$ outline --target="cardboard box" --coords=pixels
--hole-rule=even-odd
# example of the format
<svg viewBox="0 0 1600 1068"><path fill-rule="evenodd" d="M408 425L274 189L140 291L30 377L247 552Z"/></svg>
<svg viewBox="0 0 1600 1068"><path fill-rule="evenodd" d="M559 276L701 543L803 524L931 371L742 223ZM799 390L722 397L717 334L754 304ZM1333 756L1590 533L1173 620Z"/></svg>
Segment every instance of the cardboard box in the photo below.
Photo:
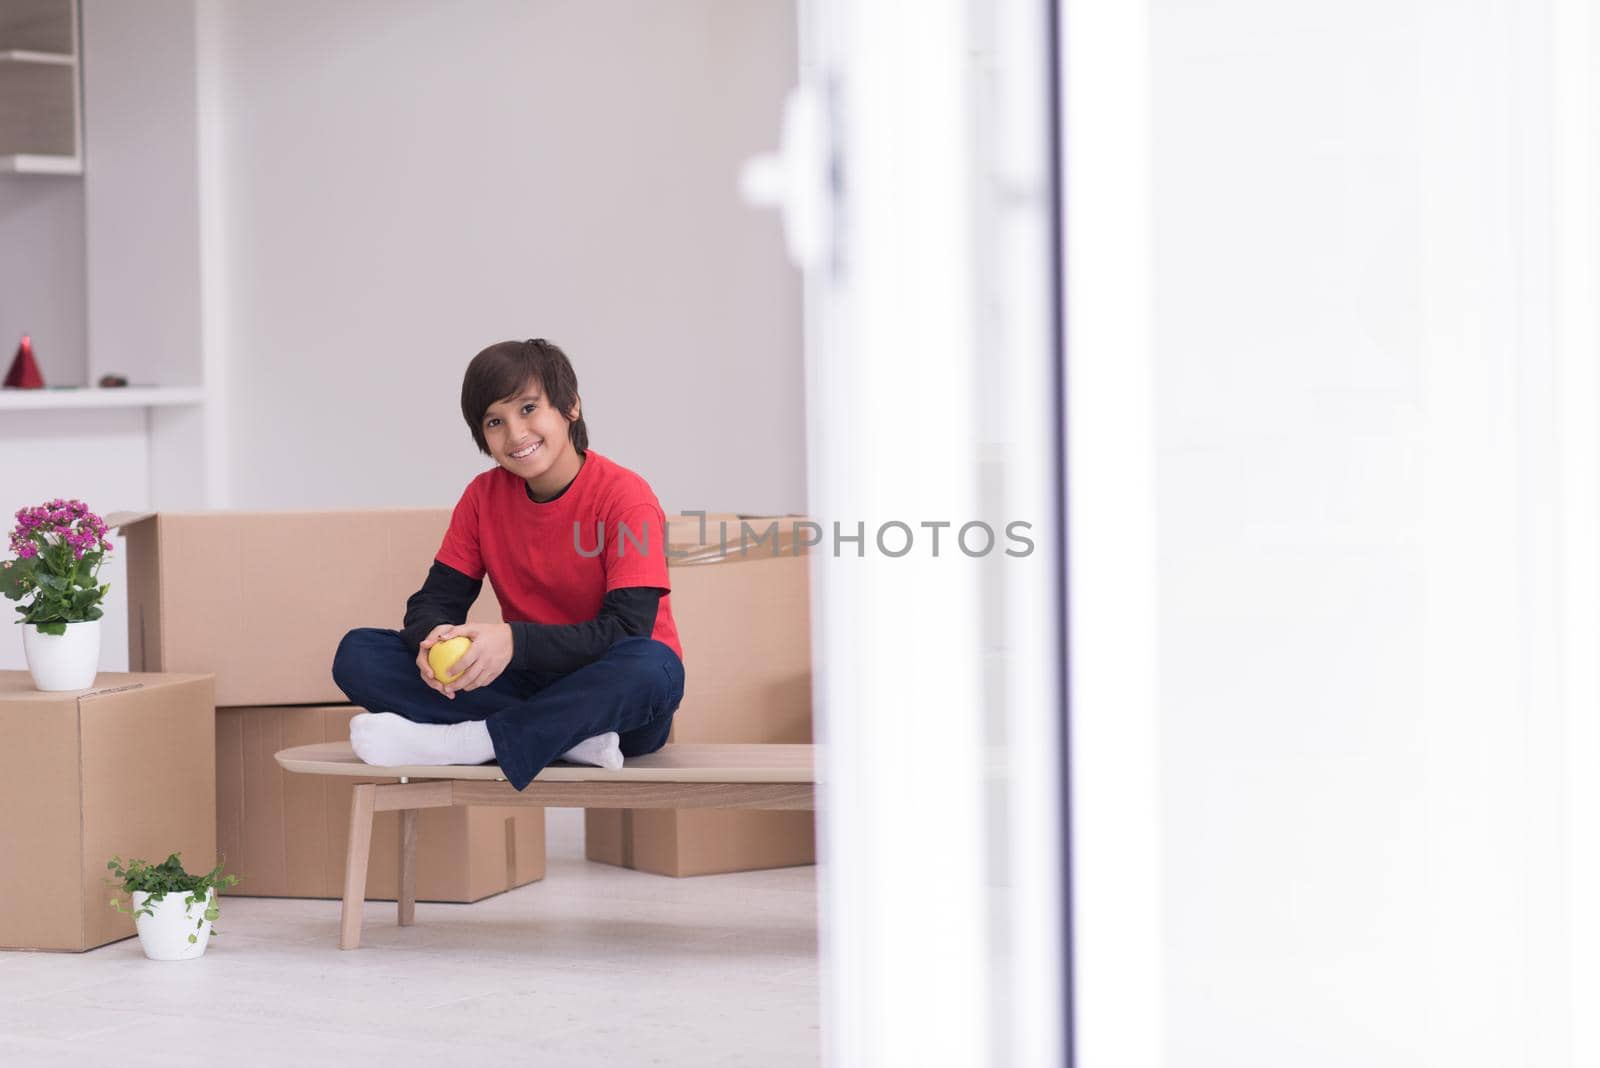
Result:
<svg viewBox="0 0 1600 1068"><path fill-rule="evenodd" d="M685 656L685 696L675 718L671 741L808 743L812 740L808 559L792 552L791 525L804 517L778 517L783 536L774 557L772 542L741 546L738 517L709 516L703 541L697 519L673 518L669 523L669 543L686 557L671 560L672 606ZM730 810L589 810L586 814L587 859L673 876L684 876L815 863L814 816L809 812L757 812ZM756 531L764 530L774 518L746 518ZM728 522L725 554L717 521Z"/></svg>
<svg viewBox="0 0 1600 1068"><path fill-rule="evenodd" d="M129 660L132 670L204 672L216 675L216 704L221 707L343 703L348 700L331 679L331 664L339 642L349 629L366 626L399 628L408 597L421 587L449 523L449 508L289 512L215 512L114 515L109 520L126 534ZM488 581L468 617L472 621L498 622L502 615Z"/></svg>
<svg viewBox="0 0 1600 1068"><path fill-rule="evenodd" d="M334 898L342 897L352 786L358 782L396 782L376 777L364 779L291 774L277 765L272 754L292 746L348 739L348 722L361 709L345 706L219 708L216 726L216 802L218 842L231 871L242 878L232 895ZM544 810L540 808L473 806L423 810L419 817L417 890L419 901L471 902L542 878L545 872ZM376 815L366 894L368 900L396 898L400 814L389 812Z"/></svg>
<svg viewBox="0 0 1600 1068"><path fill-rule="evenodd" d="M37 692L27 671L0 671L0 947L83 951L136 934L131 916L112 910L106 863L113 855L158 863L177 851L189 872L207 872L216 862L213 682L209 676L101 673L90 691Z"/></svg>

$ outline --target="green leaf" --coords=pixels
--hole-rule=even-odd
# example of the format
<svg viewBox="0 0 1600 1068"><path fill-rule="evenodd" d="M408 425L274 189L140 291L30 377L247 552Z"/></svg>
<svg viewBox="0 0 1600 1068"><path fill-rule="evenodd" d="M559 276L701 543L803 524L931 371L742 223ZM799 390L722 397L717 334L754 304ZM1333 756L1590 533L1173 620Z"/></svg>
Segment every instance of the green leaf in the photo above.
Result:
<svg viewBox="0 0 1600 1068"><path fill-rule="evenodd" d="M221 874L222 864L204 875L191 875L184 870L179 853L173 853L158 866L137 858L123 864L121 857L113 857L106 865L116 878L106 878L106 882L127 892L140 891L150 895L150 902L157 902L168 893L185 894L185 913L189 912L191 905L200 904L205 919L197 920L197 929L206 921L218 918L217 907L211 901L211 893L219 885L229 885L238 881L236 876Z"/></svg>
<svg viewBox="0 0 1600 1068"><path fill-rule="evenodd" d="M56 622L52 623L37 623L38 629L41 633L58 636L64 636L67 625L63 622Z"/></svg>
<svg viewBox="0 0 1600 1068"><path fill-rule="evenodd" d="M31 590L34 584L33 575L36 566L35 559L19 559L8 562L10 566L0 567L0 593L12 600L19 600Z"/></svg>
<svg viewBox="0 0 1600 1068"><path fill-rule="evenodd" d="M188 937L188 942L192 944L193 943L197 943L198 940L196 935L191 933Z"/></svg>

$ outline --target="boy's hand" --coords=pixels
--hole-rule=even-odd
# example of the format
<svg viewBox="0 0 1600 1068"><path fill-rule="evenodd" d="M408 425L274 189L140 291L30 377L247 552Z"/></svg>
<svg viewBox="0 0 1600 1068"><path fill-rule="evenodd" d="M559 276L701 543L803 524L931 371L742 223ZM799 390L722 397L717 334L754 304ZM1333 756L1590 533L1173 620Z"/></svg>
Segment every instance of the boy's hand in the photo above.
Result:
<svg viewBox="0 0 1600 1068"><path fill-rule="evenodd" d="M432 646L453 635L457 625L441 624L432 629L421 642L416 660L422 678L427 686L448 697L454 697L446 691L446 687L436 678L428 661L428 652Z"/></svg>
<svg viewBox="0 0 1600 1068"><path fill-rule="evenodd" d="M445 628L447 632L439 636L438 640L449 637L464 636L472 640L471 648L453 665L452 672L459 672L459 676L441 690L452 700L456 692L472 690L489 685L502 674L511 661L514 647L511 627L505 623L465 623Z"/></svg>

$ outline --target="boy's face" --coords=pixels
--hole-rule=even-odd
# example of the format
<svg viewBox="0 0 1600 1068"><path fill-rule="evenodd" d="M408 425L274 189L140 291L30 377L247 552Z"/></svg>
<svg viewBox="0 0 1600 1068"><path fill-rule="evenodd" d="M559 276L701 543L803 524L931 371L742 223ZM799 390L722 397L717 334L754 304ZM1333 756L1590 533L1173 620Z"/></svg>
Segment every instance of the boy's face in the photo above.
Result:
<svg viewBox="0 0 1600 1068"><path fill-rule="evenodd" d="M581 459L570 443L568 420L548 402L537 379L532 379L511 397L490 405L484 416L483 433L493 459L501 466L523 478L537 496L551 496L569 483L581 465ZM580 408L575 404L571 415L576 419Z"/></svg>

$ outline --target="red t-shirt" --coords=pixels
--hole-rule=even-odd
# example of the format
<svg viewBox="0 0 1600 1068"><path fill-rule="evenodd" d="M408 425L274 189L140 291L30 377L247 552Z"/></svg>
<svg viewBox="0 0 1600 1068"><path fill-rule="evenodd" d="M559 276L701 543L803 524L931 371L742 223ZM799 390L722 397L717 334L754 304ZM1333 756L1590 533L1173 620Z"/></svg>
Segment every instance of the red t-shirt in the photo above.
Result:
<svg viewBox="0 0 1600 1068"><path fill-rule="evenodd" d="M475 477L457 503L436 560L472 578L488 577L501 606L504 620L569 625L596 618L606 592L623 587L651 587L669 590L664 512L645 479L590 449L576 478L556 500L540 503L529 498L524 479L498 466ZM660 600L652 636L683 656L667 593Z"/></svg>

